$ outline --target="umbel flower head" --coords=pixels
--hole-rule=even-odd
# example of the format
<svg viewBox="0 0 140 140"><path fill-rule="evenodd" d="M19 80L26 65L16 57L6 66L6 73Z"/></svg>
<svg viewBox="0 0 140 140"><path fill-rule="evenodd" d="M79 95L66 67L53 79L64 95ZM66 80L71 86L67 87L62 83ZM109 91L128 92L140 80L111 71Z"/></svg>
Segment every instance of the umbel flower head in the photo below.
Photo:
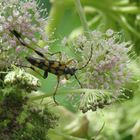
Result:
<svg viewBox="0 0 140 140"><path fill-rule="evenodd" d="M85 73L83 75L81 79L86 87L96 89L103 89L114 90L114 92L116 92L124 85L126 81L128 81L131 76L131 72L129 71L128 67L130 60L128 54L131 50L131 46L130 42L120 42L119 39L120 39L117 32L116 34L113 30L110 29L105 32L107 33L103 33L99 31L94 31L90 33L90 39L88 39L84 36L79 36L75 43L77 45L75 46L80 46L82 47L81 51L83 55L83 60L81 64L80 62L80 65L84 65L90 55L91 51L91 47L93 47L92 56L91 60L89 64L85 69Z"/></svg>
<svg viewBox="0 0 140 140"><path fill-rule="evenodd" d="M46 35L44 31L47 21L46 18L46 9L42 9L42 6L38 6L38 3L34 0L23 0L25 1L19 0L2 0L0 3L0 34L1 40L0 42L1 46L6 47L10 47L8 48L20 46L20 44L16 38L12 35L10 31L16 30L17 32L22 34L23 40L30 45L33 43L37 43L40 40L46 41ZM45 17L45 18L42 16L43 14Z"/></svg>
<svg viewBox="0 0 140 140"><path fill-rule="evenodd" d="M116 97L120 95L123 87L128 80L130 80L132 73L129 69L128 66L130 62L130 59L128 55L130 53L131 47L132 45L128 42L121 42L121 36L120 34L115 32L111 29L109 29L104 33L96 30L89 33L90 39L83 35L80 35L72 42L72 46L74 46L75 51L77 54L81 54L81 60L77 63L78 67L85 65L90 55L92 52L92 57L89 64L82 70L82 73L79 72L79 74L80 80L84 87L90 89L105 91L106 90L112 93ZM91 109L94 110L101 107L96 103L96 108L95 106L96 95L91 95L96 93L91 93L89 94L85 93L81 100L80 107L81 111L83 108L84 112L85 112ZM65 44L63 41L63 45L68 45L68 40L67 42L65 38ZM98 96L103 96L99 93L98 91ZM84 100L87 99L89 98L91 100ZM91 48L92 48L93 51L91 52ZM90 97L87 96L89 95ZM85 106L82 105L84 104Z"/></svg>
<svg viewBox="0 0 140 140"><path fill-rule="evenodd" d="M110 93L106 91L106 93L104 90L104 92L101 90L96 90L95 88L95 90L91 92L87 90L88 91L84 94L80 103L80 111L81 109L83 113L87 112L89 110L95 111L99 108L101 109L103 108L107 105L109 105L115 101L115 97L114 99L113 96L110 94L112 93Z"/></svg>

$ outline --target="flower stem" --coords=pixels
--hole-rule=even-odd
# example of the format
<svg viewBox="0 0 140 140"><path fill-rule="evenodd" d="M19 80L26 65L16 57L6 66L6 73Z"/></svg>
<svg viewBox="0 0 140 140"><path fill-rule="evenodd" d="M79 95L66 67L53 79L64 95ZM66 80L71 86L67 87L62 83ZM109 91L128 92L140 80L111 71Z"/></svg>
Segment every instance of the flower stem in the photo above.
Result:
<svg viewBox="0 0 140 140"><path fill-rule="evenodd" d="M59 4L55 3L55 0L54 3L53 2L52 6L49 16L50 20L47 27L46 26L46 30L47 34L52 34L50 33L54 32L55 29L59 23L62 16L65 10L65 7L62 5L58 3Z"/></svg>
<svg viewBox="0 0 140 140"><path fill-rule="evenodd" d="M131 30L131 34L132 33L139 38L140 38L140 33L128 23L126 18L122 15L120 15L120 21L124 27L128 29L130 32Z"/></svg>
<svg viewBox="0 0 140 140"><path fill-rule="evenodd" d="M116 12L118 12L130 14L139 14L140 12L140 7L134 6L128 6L120 7L116 6L118 7L115 6L111 8L113 9L112 10Z"/></svg>
<svg viewBox="0 0 140 140"><path fill-rule="evenodd" d="M89 34L88 36L89 28L87 22L86 17L83 10L80 0L75 0L75 4L79 15L80 17L81 22L85 32L85 33L88 38Z"/></svg>
<svg viewBox="0 0 140 140"><path fill-rule="evenodd" d="M98 93L96 92L100 93L98 92L103 93L109 93L107 94L112 93L110 91L106 90L91 89L83 88L85 89L71 89L65 90L61 91L63 90L58 90L57 94L60 95L64 95L68 93L70 94L77 93L77 94L89 92L87 93ZM43 94L36 96L30 96L29 102L30 101L39 100L44 98L51 97L52 97L53 93L46 93L48 94Z"/></svg>

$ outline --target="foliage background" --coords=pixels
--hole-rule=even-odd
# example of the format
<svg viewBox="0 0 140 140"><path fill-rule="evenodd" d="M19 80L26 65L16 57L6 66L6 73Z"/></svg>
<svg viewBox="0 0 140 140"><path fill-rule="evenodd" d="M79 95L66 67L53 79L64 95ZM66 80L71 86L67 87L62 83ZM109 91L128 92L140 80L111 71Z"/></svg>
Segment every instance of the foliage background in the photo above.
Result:
<svg viewBox="0 0 140 140"><path fill-rule="evenodd" d="M131 41L133 45L133 49L137 55L137 61L132 65L132 69L136 70L135 83L128 85L132 91L129 95L129 99L123 102L118 102L103 109L100 109L95 112L88 111L85 115L79 111L72 105L76 103L76 100L73 101L69 100L67 96L61 95L55 97L62 106L55 107L53 106L50 107L51 110L60 117L58 124L58 126L54 129L49 130L48 135L51 140L115 140L140 140L140 107L139 103L140 93L139 83L140 77L139 67L140 39L140 0L100 0L81 0L82 5L84 9L89 26L91 30L101 30L103 33L107 28L112 29L119 33L123 36L120 40L125 41L123 40ZM74 4L74 0L39 0L44 4L44 8L48 8L48 14L50 18L50 22L46 28L46 33L51 35L54 31L53 38L57 39L51 46L51 51L53 52L62 51L66 51L72 57L72 53L68 50L64 50L61 46L61 40L66 36L72 38L83 31L81 24L80 19L78 15ZM29 72L39 78L42 84L40 91L46 94L52 93L57 82L56 76L49 74L48 78L44 79L40 77L34 72L31 71ZM45 104L50 100L45 98L41 104ZM66 87L60 87L61 91L65 91Z"/></svg>

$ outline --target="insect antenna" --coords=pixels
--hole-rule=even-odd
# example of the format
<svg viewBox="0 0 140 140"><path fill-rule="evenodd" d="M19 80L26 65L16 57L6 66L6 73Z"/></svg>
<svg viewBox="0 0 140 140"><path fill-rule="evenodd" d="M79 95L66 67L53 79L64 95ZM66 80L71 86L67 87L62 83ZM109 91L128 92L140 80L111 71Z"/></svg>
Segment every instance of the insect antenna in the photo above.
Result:
<svg viewBox="0 0 140 140"><path fill-rule="evenodd" d="M40 56L45 58L44 54L43 54L37 50L33 48L23 41L23 40L20 33L19 33L15 30L10 30L11 33L17 38L21 45L22 45L32 50Z"/></svg>
<svg viewBox="0 0 140 140"><path fill-rule="evenodd" d="M85 65L80 68L76 69L78 70L81 70L86 67L89 63L92 57L93 51L93 47L91 46L90 56L88 60Z"/></svg>
<svg viewBox="0 0 140 140"><path fill-rule="evenodd" d="M74 76L81 88L83 87L81 83L77 77L75 73Z"/></svg>
<svg viewBox="0 0 140 140"><path fill-rule="evenodd" d="M23 41L20 33L19 33L15 30L10 30L11 33L17 38L21 45L22 45L35 51L34 48L33 48L29 46Z"/></svg>
<svg viewBox="0 0 140 140"><path fill-rule="evenodd" d="M80 70L81 70L86 67L89 63L92 57L93 51L93 49L91 45L91 50L89 59L88 60L85 65L80 68L79 68L75 71ZM75 78L79 84L82 89L83 87L81 83L77 77L75 73L74 76Z"/></svg>

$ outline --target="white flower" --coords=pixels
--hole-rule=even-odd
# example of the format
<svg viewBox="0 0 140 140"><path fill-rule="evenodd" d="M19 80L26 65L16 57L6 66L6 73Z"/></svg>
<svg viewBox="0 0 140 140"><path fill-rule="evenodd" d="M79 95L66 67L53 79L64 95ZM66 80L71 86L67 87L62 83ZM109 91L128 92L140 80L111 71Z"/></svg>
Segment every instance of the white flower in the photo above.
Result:
<svg viewBox="0 0 140 140"><path fill-rule="evenodd" d="M77 45L81 46L85 43L87 43L87 39L86 36L82 35L80 35L78 36L76 41Z"/></svg>
<svg viewBox="0 0 140 140"><path fill-rule="evenodd" d="M106 35L109 37L113 35L114 31L112 29L108 29L106 32Z"/></svg>
<svg viewBox="0 0 140 140"><path fill-rule="evenodd" d="M4 82L5 83L10 85L14 85L13 84L18 86L22 88L24 87L24 90L30 90L28 91L36 90L40 85L39 79L38 79L35 77L25 72L25 71L21 69L17 69L14 71L9 72L5 77Z"/></svg>
<svg viewBox="0 0 140 140"><path fill-rule="evenodd" d="M66 84L67 83L67 79L63 78L65 79L63 79L59 82L62 84Z"/></svg>
<svg viewBox="0 0 140 140"><path fill-rule="evenodd" d="M5 21L5 17L0 15L0 23L4 23Z"/></svg>
<svg viewBox="0 0 140 140"><path fill-rule="evenodd" d="M49 49L49 45L45 45L47 46L44 46L45 51L48 51Z"/></svg>
<svg viewBox="0 0 140 140"><path fill-rule="evenodd" d="M18 10L13 10L13 15L14 17L18 17L20 13L19 12Z"/></svg>
<svg viewBox="0 0 140 140"><path fill-rule="evenodd" d="M14 21L13 20L13 17L11 16L10 16L6 19L10 22Z"/></svg>

